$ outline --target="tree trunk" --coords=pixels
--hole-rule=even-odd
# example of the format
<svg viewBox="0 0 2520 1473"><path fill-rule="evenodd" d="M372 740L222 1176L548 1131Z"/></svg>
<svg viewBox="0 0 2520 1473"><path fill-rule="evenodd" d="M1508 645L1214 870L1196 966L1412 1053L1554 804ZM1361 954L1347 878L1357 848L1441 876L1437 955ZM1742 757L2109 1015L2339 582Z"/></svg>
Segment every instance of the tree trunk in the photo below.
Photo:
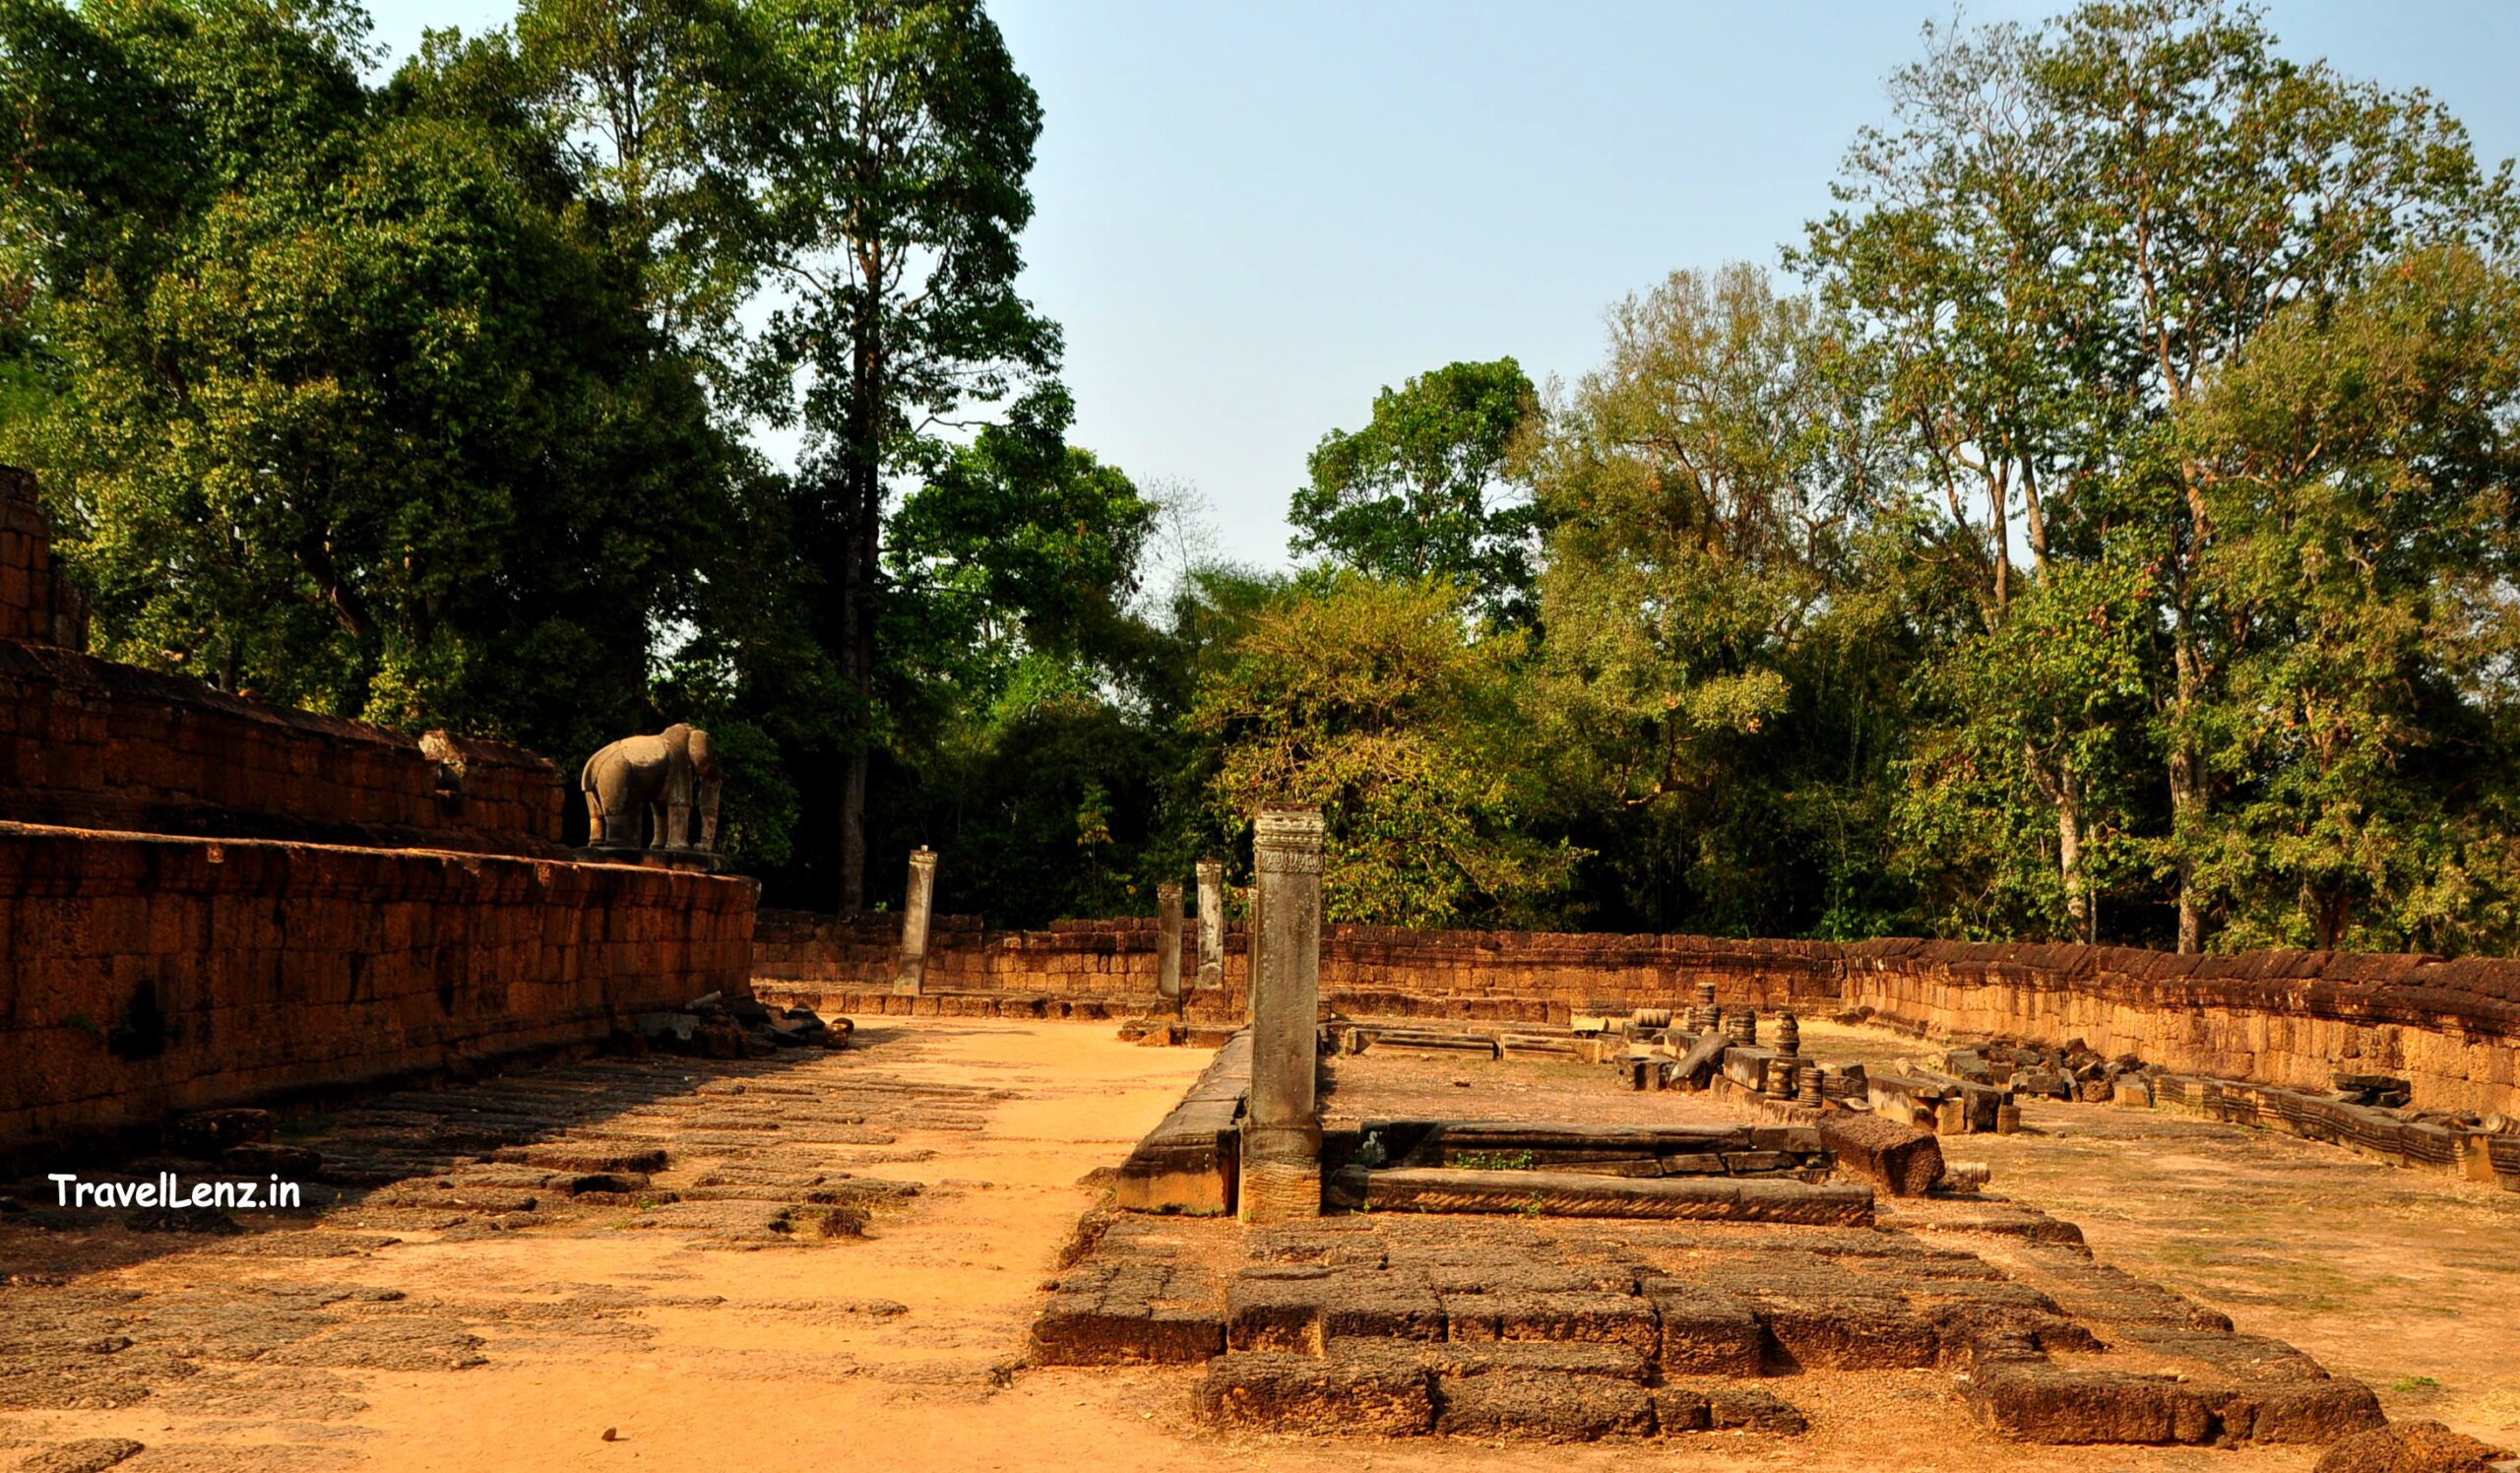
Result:
<svg viewBox="0 0 2520 1473"><path fill-rule="evenodd" d="M2202 948L2203 919L2196 888L2193 845L2206 816L2207 795L2203 758L2196 748L2191 724L2201 685L2192 634L2182 628L2174 634L2176 689L2174 705L2168 765L2178 886L2177 952L2196 955Z"/></svg>
<svg viewBox="0 0 2520 1473"><path fill-rule="evenodd" d="M880 523L883 495L882 344L873 324L860 324L851 353L851 405L846 460L843 623L840 654L843 672L857 708L846 754L840 817L841 910L846 914L866 908L865 807L872 739L874 691L874 600L880 569ZM861 268L869 282L881 284L881 262L872 260Z"/></svg>
<svg viewBox="0 0 2520 1473"><path fill-rule="evenodd" d="M2087 944L2096 943L2096 918L2084 870L2082 826L2079 809L2079 791L2073 771L2067 767L2061 774L2056 791L2060 872L2069 918L2076 936Z"/></svg>

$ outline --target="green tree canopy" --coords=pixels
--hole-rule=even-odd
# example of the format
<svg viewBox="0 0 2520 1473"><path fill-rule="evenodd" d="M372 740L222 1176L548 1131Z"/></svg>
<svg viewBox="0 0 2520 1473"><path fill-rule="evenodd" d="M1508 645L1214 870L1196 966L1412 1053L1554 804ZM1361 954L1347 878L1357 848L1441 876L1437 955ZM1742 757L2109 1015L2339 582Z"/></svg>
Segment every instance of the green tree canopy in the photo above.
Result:
<svg viewBox="0 0 2520 1473"><path fill-rule="evenodd" d="M1538 417L1538 393L1511 357L1488 362L1458 362L1412 377L1399 389L1382 389L1364 429L1328 433L1309 457L1310 481L1293 495L1289 517L1297 530L1291 545L1297 555L1315 554L1372 576L1399 579L1445 578L1469 588L1482 614L1505 623L1529 622L1540 515L1512 465L1520 437Z"/></svg>

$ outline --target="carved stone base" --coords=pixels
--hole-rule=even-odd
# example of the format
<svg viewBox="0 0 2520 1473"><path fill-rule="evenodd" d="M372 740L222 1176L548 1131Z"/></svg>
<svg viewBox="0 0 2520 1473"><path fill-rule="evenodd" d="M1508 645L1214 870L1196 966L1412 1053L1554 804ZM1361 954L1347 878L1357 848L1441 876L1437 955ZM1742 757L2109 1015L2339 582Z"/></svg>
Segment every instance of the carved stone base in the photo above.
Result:
<svg viewBox="0 0 2520 1473"><path fill-rule="evenodd" d="M1321 1173L1317 1162L1305 1163L1259 1161L1246 1157L1241 1163L1238 1192L1239 1215L1245 1222L1260 1225L1312 1219L1321 1216Z"/></svg>
<svg viewBox="0 0 2520 1473"><path fill-rule="evenodd" d="M725 864L724 857L713 852L694 849L660 849L641 846L588 845L576 848L572 852L576 858L584 862L633 865L648 867L689 869L713 874L724 871Z"/></svg>

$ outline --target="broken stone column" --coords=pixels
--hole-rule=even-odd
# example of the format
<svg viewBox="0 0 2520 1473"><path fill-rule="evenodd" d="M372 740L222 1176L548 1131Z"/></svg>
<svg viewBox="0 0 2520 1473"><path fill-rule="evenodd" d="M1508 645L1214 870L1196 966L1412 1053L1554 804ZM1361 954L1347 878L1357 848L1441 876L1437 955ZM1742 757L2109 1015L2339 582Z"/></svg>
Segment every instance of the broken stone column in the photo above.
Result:
<svg viewBox="0 0 2520 1473"><path fill-rule="evenodd" d="M917 995L922 992L937 855L923 846L911 855L909 880L894 992L898 994Z"/></svg>
<svg viewBox="0 0 2520 1473"><path fill-rule="evenodd" d="M1252 1057L1248 1111L1241 1139L1240 1213L1247 1222L1266 1223L1318 1216L1320 1203L1320 1131L1315 1095L1321 908L1320 899L1324 823L1317 809L1268 809L1260 813L1254 830L1255 886L1250 992Z"/></svg>
<svg viewBox="0 0 2520 1473"><path fill-rule="evenodd" d="M1199 929L1199 961L1197 986L1202 989L1223 989L1225 985L1225 905L1223 861L1201 859L1196 865L1196 900Z"/></svg>
<svg viewBox="0 0 2520 1473"><path fill-rule="evenodd" d="M1163 882L1158 885L1159 912L1158 1011L1177 1016L1182 1012L1181 956L1183 925L1183 897L1181 884L1175 882Z"/></svg>

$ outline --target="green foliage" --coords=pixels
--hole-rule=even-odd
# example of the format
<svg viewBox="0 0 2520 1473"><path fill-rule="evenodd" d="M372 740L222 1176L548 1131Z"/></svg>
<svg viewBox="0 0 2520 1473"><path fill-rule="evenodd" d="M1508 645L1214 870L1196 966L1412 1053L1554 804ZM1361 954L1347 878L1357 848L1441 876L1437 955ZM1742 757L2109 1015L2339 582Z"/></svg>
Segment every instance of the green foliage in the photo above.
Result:
<svg viewBox="0 0 2520 1473"><path fill-rule="evenodd" d="M2227 910L2234 943L2459 950L2511 944L2508 831L2502 821L2517 755L2503 740L2512 490L2520 464L2511 412L2520 406L2520 283L2465 249L2436 249L2406 257L2332 307L2297 303L2254 336L2244 356L2213 380L2179 424L2215 536L2203 564L2224 622L2221 679L2201 724L2232 801L2214 815L2203 875Z"/></svg>
<svg viewBox="0 0 2520 1473"><path fill-rule="evenodd" d="M1614 306L1601 365L1544 401L1513 358L1450 363L1381 391L1363 427L1325 435L1289 509L1306 571L1284 577L1163 552L1177 499L1074 444L1057 331L1017 290L1041 104L976 0L526 0L509 30L433 34L390 82L369 86L365 16L334 0L0 0L0 448L39 471L107 655L314 709L514 736L561 758L668 718L709 726L728 770L724 843L784 902L866 904L870 855L942 848L949 901L1014 924L1135 909L1278 802L1325 809L1333 920L1862 935L1917 929L1949 935L2507 951L2520 946L2520 619L2512 615L2520 316L2510 166L2488 172L2439 103L2285 56L2257 13L2208 0L2097 0L2041 25L1933 28L1790 260L1809 290L1782 290L1755 267L1681 272ZM760 427L800 431L797 463L775 469L742 445Z"/></svg>
<svg viewBox="0 0 2520 1473"><path fill-rule="evenodd" d="M1847 790L1881 760L1863 734L1880 703L1897 695L1879 682L1900 633L1878 624L1894 608L1838 596L1859 581L1865 487L1881 473L1837 338L1808 299L1778 296L1757 269L1738 265L1713 275L1684 272L1612 310L1607 359L1555 411L1534 474L1552 530L1540 593L1544 637L1520 698L1556 819L1603 857L1606 920L1661 928L1689 923L1721 929L1799 929L1819 923L1812 907L1865 907L1855 870L1879 870L1860 850L1878 817ZM1832 855L1824 886L1809 885L1812 847ZM1842 643L1860 626L1881 639L1869 652Z"/></svg>
<svg viewBox="0 0 2520 1473"><path fill-rule="evenodd" d="M1513 725L1494 699L1523 636L1475 637L1459 590L1440 582L1386 582L1337 573L1297 589L1258 615L1234 643L1229 661L1202 680L1189 725L1221 747L1220 765L1211 785L1219 824L1233 833L1266 805L1319 806L1329 826L1323 903L1330 920L1424 926L1528 916L1561 884L1576 852L1520 831Z"/></svg>
<svg viewBox="0 0 2520 1473"><path fill-rule="evenodd" d="M1310 480L1291 502L1294 553L1321 553L1339 565L1383 578L1445 578L1472 589L1482 614L1504 623L1529 623L1540 515L1510 466L1526 428L1537 421L1538 395L1511 357L1483 363L1458 362L1413 377L1400 389L1380 391L1367 427L1353 433L1333 429L1309 456Z"/></svg>
<svg viewBox="0 0 2520 1473"><path fill-rule="evenodd" d="M10 238L34 240L31 342L19 369L45 384L39 405L0 425L1 450L32 460L67 516L64 554L93 589L103 654L280 700L409 728L445 723L579 752L641 719L646 654L714 532L728 452L690 374L627 308L634 273L584 228L569 182L544 141L480 113L441 109L424 61L390 95L361 88L354 14L249 2L199 8L151 3L69 12L35 0L14 0L5 15L9 89L32 187L11 196ZM43 145L55 132L83 142L67 154ZM81 74L92 67L116 79L100 91Z"/></svg>

